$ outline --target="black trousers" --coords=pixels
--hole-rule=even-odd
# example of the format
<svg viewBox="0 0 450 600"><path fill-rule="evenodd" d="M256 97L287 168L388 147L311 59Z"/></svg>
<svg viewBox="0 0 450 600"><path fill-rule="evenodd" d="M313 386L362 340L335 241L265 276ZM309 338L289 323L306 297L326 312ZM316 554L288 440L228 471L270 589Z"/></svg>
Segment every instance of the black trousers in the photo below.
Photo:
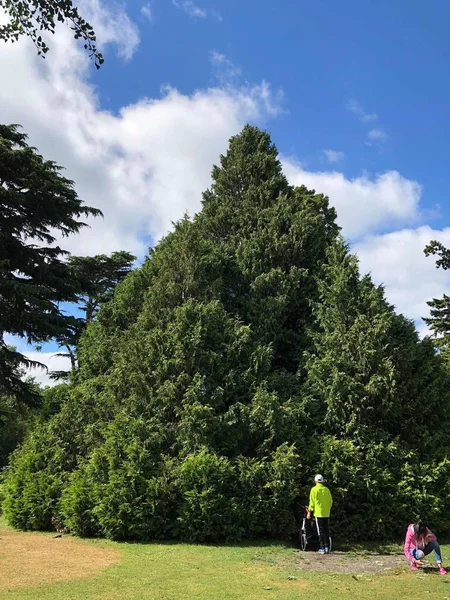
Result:
<svg viewBox="0 0 450 600"><path fill-rule="evenodd" d="M329 548L330 544L329 523L329 517L316 517L317 530L319 539L320 547L322 549Z"/></svg>

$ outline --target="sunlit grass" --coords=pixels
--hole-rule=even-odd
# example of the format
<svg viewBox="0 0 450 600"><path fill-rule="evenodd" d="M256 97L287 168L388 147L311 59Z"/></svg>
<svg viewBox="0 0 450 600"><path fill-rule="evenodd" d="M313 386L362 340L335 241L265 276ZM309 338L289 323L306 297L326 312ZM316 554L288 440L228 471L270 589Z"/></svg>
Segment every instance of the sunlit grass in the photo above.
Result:
<svg viewBox="0 0 450 600"><path fill-rule="evenodd" d="M46 549L41 558L36 560L34 576L1 583L0 598L11 600L139 600L233 600L275 598L282 600L315 599L331 599L353 600L406 598L410 600L428 598L439 599L450 598L450 579L431 573L411 574L403 563L389 574L358 574L358 568L367 558L359 553L368 550L362 547L346 556L345 562L355 566L354 572L346 574L332 573L325 571L332 563L322 563L320 572L304 562L317 560L314 555L300 553L284 544L267 544L224 546L207 546L183 544L122 544L100 541L83 541L71 538L61 541L48 534L26 534L11 532L0 522L0 559L5 556L1 552L2 538L14 536L16 569L20 572L30 548L36 548L38 539ZM52 569L48 570L48 562L61 565L61 555L66 553L66 567L61 581L52 580ZM81 561L93 555L98 563L83 573L71 561L75 553ZM49 544L54 544L55 552L53 557L48 551ZM384 564L389 565L390 555L383 555ZM445 555L450 556L450 547L444 547Z"/></svg>

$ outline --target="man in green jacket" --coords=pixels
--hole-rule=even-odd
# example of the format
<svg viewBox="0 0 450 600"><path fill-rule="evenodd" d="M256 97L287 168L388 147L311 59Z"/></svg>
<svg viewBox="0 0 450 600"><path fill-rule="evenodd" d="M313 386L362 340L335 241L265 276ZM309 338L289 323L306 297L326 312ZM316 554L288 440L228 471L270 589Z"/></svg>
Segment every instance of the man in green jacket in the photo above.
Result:
<svg viewBox="0 0 450 600"><path fill-rule="evenodd" d="M330 545L329 526L329 520L332 503L332 496L330 491L324 484L324 477L319 474L315 476L315 485L311 490L307 518L309 519L314 515L316 522L320 546L319 554L328 554Z"/></svg>

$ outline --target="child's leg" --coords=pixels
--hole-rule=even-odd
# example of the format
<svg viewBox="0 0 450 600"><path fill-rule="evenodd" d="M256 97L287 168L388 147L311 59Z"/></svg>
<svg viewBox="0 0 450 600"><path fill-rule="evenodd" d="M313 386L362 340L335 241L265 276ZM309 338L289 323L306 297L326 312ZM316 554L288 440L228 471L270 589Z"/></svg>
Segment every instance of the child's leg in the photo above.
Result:
<svg viewBox="0 0 450 600"><path fill-rule="evenodd" d="M436 539L433 541L429 542L424 549L424 555L427 555L434 551L436 561L438 565L442 565L442 559L441 554L440 547Z"/></svg>
<svg viewBox="0 0 450 600"><path fill-rule="evenodd" d="M408 561L411 567L418 564L422 564L421 560L418 558L417 551L415 547L411 547L410 550L410 552L412 556L415 560L415 562Z"/></svg>

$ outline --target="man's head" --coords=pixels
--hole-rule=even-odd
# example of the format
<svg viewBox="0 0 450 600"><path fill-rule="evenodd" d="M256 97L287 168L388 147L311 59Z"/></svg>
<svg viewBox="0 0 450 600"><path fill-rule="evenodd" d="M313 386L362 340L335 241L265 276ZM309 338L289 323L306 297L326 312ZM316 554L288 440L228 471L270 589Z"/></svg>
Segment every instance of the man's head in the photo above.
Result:
<svg viewBox="0 0 450 600"><path fill-rule="evenodd" d="M321 474L317 474L314 479L316 484L320 484L324 483L324 479L322 475Z"/></svg>

